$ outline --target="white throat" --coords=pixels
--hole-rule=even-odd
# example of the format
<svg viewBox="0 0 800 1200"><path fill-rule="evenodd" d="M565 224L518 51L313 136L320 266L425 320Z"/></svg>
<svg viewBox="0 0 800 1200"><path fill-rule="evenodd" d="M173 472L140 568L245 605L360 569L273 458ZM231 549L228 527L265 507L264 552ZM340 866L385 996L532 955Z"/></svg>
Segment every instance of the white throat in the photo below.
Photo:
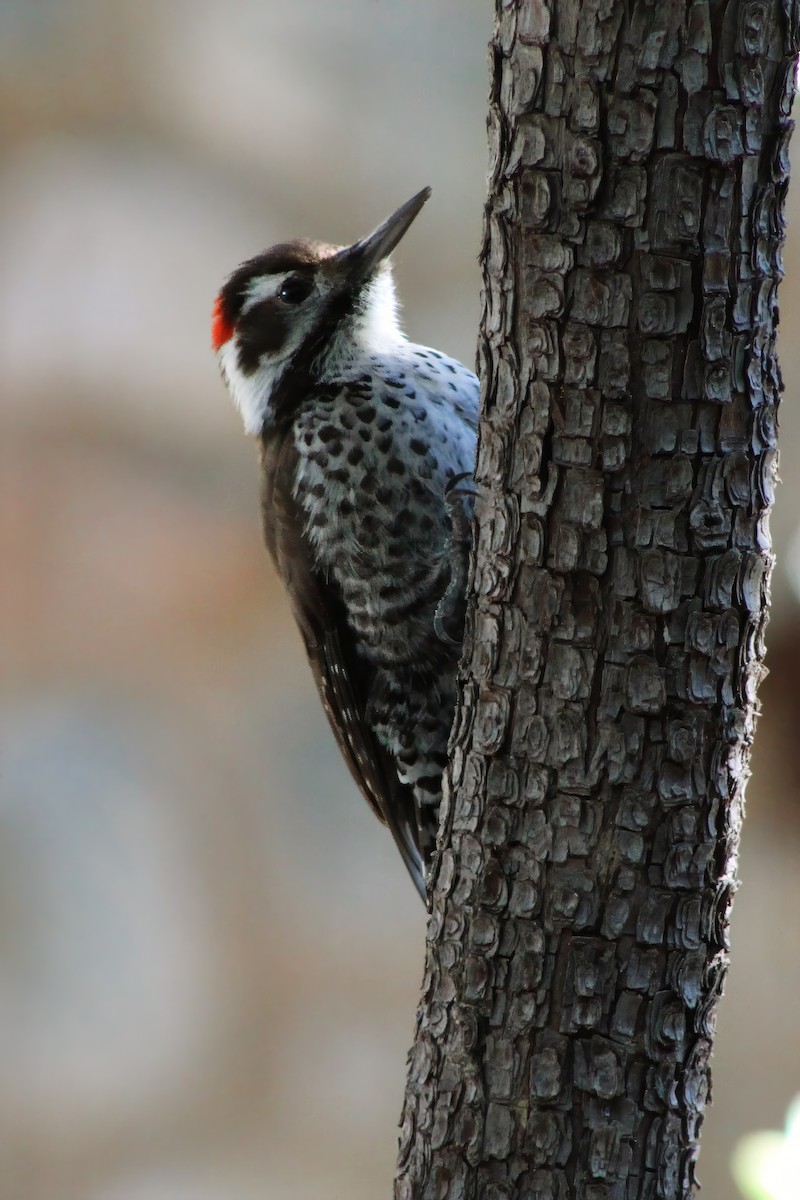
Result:
<svg viewBox="0 0 800 1200"><path fill-rule="evenodd" d="M408 340L399 325L398 310L399 306L389 263L384 262L361 293L358 305L345 319L325 348L318 370L321 378L335 377L352 370L354 364L367 361L372 357L389 354Z"/></svg>

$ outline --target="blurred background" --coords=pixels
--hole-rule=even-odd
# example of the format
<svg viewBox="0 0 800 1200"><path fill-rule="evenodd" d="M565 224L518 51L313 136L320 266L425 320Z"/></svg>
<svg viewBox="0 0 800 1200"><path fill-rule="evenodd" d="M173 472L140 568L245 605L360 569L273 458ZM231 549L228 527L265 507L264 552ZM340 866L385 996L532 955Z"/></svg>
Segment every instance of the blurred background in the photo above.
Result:
<svg viewBox="0 0 800 1200"><path fill-rule="evenodd" d="M477 254L485 186L486 48L492 21L484 0L293 0L237 0L224 6L186 0L4 0L0 6L0 257L2 652L0 801L0 1194L4 1200L293 1200L389 1196L404 1075L423 960L424 914L390 841L355 793L324 722L292 622L260 542L255 454L224 391L208 346L208 309L221 280L237 262L272 241L303 234L343 243L363 234L418 188L431 183L434 197L395 259L408 332L472 364L479 311ZM715 1058L715 1104L708 1118L699 1173L712 1200L733 1194L727 1162L735 1139L752 1129L778 1125L800 1079L796 1016L800 984L797 682L800 672L795 536L800 505L800 424L793 381L800 378L800 187L790 197L783 308L783 485L773 526L779 553L769 659L733 930L734 957Z"/></svg>

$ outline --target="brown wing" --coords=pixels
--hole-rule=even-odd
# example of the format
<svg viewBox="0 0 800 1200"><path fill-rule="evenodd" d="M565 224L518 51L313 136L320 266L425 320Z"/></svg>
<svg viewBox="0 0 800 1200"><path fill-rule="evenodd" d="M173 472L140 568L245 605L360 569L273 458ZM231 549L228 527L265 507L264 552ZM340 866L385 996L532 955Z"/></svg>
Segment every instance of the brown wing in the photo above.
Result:
<svg viewBox="0 0 800 1200"><path fill-rule="evenodd" d="M292 495L298 456L289 430L272 432L261 440L263 525L266 544L288 592L328 720L351 773L373 811L389 827L406 866L422 898L426 900L423 861L419 846L415 807L411 789L399 781L394 764L372 734L363 718L370 681L368 665L357 656L347 636L345 616L338 592L313 569L311 552L303 535L302 517Z"/></svg>

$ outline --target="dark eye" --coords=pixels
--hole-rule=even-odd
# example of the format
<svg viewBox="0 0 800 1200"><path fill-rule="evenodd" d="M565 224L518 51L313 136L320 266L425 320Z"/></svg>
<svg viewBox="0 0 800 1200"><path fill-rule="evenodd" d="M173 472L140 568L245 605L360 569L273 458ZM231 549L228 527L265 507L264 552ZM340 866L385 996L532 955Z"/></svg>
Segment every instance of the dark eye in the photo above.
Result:
<svg viewBox="0 0 800 1200"><path fill-rule="evenodd" d="M308 276L294 275L288 277L282 285L278 293L279 298L287 304L299 304L307 298L313 288L313 282Z"/></svg>

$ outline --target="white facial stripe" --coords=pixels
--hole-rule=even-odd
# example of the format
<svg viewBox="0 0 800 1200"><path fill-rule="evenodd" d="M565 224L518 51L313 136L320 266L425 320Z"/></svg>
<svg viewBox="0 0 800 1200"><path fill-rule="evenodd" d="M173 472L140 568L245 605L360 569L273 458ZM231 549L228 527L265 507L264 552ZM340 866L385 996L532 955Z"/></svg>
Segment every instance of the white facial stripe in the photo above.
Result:
<svg viewBox="0 0 800 1200"><path fill-rule="evenodd" d="M246 297L241 308L241 314L244 315L258 304L266 300L276 298L281 288L292 272L288 272L280 275L268 276L259 276L251 280L247 286Z"/></svg>
<svg viewBox="0 0 800 1200"><path fill-rule="evenodd" d="M219 353L220 367L235 405L241 415L246 433L255 435L259 434L269 414L269 399L283 369L283 363L263 363L255 373L249 376L243 376L238 365L238 348L234 337L222 346Z"/></svg>

